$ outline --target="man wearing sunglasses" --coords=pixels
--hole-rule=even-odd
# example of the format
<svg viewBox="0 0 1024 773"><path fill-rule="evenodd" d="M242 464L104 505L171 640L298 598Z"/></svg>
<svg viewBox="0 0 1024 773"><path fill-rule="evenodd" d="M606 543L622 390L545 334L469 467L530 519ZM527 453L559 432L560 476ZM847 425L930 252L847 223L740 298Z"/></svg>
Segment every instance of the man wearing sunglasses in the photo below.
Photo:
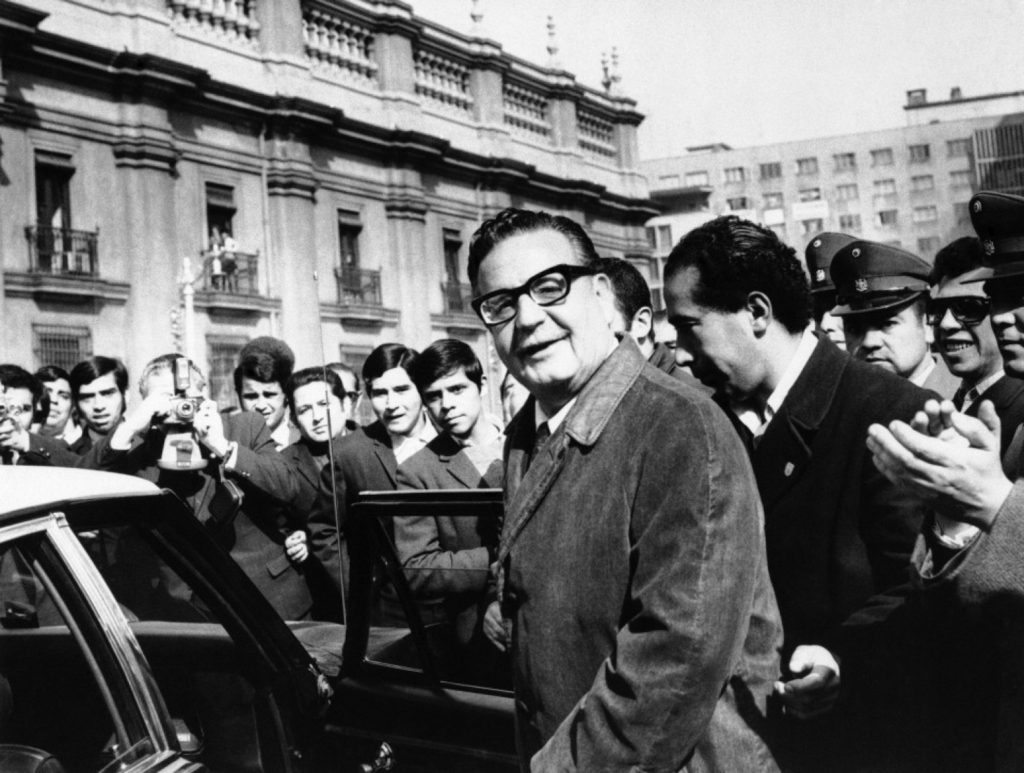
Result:
<svg viewBox="0 0 1024 773"><path fill-rule="evenodd" d="M952 400L956 409L975 417L983 400L991 401L1002 422L1001 449L1007 450L1016 429L1024 420L1024 381L1005 375L998 343L989 317L990 303L978 278L984 274L983 261L984 255L980 241L975 237L963 237L947 245L937 253L930 279L931 289L927 309L928 322L932 327L937 348L951 373L962 380Z"/></svg>
<svg viewBox="0 0 1024 773"><path fill-rule="evenodd" d="M778 668L779 618L766 569L762 516L753 475L740 441L719 409L707 398L649 365L629 335L617 340L609 326L615 309L609 278L595 270L599 258L588 235L572 219L509 208L479 227L470 246L468 272L476 294L473 306L491 334L498 356L532 395L507 428L505 455L505 514L497 562L498 600L510 625L518 742L523 770L672 770L777 771L769 750L750 724L763 710Z"/></svg>
<svg viewBox="0 0 1024 773"><path fill-rule="evenodd" d="M1024 771L1024 611L1024 481L1021 477L1023 433L1019 431L1001 460L1000 455L1000 421L990 400L983 400L975 418L956 411L951 402L930 401L911 423L896 422L870 427L868 445L882 472L929 503L935 511L923 526L913 560L913 575L919 592L908 601L908 609L919 613L902 629L919 633L904 656L906 694L916 696L920 739L908 734L905 742L920 748L921 770ZM974 280L982 282L991 304L990 317L1007 375L1024 377L1024 197L983 191L972 198L968 208L984 254L984 272Z"/></svg>

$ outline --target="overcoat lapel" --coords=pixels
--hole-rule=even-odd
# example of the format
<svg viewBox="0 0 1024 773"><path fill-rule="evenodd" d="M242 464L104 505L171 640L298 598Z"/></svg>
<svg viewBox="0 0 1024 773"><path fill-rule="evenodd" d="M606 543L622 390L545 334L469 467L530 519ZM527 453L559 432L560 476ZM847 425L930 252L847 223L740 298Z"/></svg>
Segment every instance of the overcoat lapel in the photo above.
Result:
<svg viewBox="0 0 1024 773"><path fill-rule="evenodd" d="M771 511L773 506L801 477L811 458L811 449L819 429L834 399L846 362L844 355L830 343L820 338L810 358L753 453L753 464L760 494L766 513Z"/></svg>
<svg viewBox="0 0 1024 773"><path fill-rule="evenodd" d="M373 455L382 468L389 481L392 488L397 488L397 463L385 429L378 421L365 428L366 435L371 439L373 446Z"/></svg>

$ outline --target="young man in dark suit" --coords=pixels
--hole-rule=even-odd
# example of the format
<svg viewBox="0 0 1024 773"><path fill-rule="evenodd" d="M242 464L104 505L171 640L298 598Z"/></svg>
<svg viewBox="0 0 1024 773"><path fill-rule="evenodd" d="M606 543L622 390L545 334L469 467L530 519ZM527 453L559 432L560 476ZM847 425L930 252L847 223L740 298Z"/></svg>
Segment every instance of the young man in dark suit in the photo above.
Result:
<svg viewBox="0 0 1024 773"><path fill-rule="evenodd" d="M428 346L416 359L409 372L440 435L398 467L397 475L399 488L421 489L490 488L502 486L502 454L504 437L500 428L485 414L482 398L484 383L483 369L471 346L454 339L443 339ZM482 643L480 621L490 565L497 550L497 524L464 517L425 516L395 519L395 543L409 586L419 603L424 622L448 621L452 624L458 644Z"/></svg>
<svg viewBox="0 0 1024 773"><path fill-rule="evenodd" d="M667 318L692 359L692 373L716 391L716 398L746 443L765 510L765 535L769 570L781 613L785 638L783 661L790 673L775 688L786 712L779 725L779 760L799 770L843 770L856 765L857 746L868 747L857 735L875 708L858 704L856 693L873 675L855 661L857 625L899 603L897 588L907 583L907 565L924 509L887 481L872 463L864 444L870 423L913 416L930 394L884 369L857 362L812 328L810 286L794 251L767 228L730 216L715 219L687 234L671 253L664 268ZM844 701L839 712L804 724L799 721L828 713L839 694L839 662L843 668Z"/></svg>
<svg viewBox="0 0 1024 773"><path fill-rule="evenodd" d="M317 499L308 521L312 549L344 596L348 585L348 557L347 529L350 510L360 491L393 490L397 487L397 466L431 441L437 433L425 416L420 395L407 372L417 353L401 344L387 343L379 346L368 356L362 371L366 392L377 420L334 441L333 466L327 465L322 469Z"/></svg>

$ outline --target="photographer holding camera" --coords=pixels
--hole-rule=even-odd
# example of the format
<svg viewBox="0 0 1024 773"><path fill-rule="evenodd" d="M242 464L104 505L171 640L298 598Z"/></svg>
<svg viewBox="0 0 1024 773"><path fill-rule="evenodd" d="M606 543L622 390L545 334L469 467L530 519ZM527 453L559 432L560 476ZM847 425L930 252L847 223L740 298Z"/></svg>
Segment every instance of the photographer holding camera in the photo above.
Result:
<svg viewBox="0 0 1024 773"><path fill-rule="evenodd" d="M204 377L192 362L174 353L153 359L144 369L138 386L143 400L130 410L109 437L100 441L100 468L143 477L175 492L216 537L284 619L305 619L313 605L298 559L291 556L284 540L303 524L290 523L288 506L298 491L293 471L277 452L265 422L254 412L222 417L214 401L203 398Z"/></svg>

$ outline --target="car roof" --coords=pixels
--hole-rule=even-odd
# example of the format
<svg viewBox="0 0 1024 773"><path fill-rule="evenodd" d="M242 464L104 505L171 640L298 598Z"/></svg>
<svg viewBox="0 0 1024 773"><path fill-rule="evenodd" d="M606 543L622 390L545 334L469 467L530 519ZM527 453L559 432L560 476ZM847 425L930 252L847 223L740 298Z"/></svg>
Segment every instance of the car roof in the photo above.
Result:
<svg viewBox="0 0 1024 773"><path fill-rule="evenodd" d="M2 466L0 470L0 518L24 511L60 506L76 501L160 494L160 489L153 483L134 476L71 468L43 466Z"/></svg>

